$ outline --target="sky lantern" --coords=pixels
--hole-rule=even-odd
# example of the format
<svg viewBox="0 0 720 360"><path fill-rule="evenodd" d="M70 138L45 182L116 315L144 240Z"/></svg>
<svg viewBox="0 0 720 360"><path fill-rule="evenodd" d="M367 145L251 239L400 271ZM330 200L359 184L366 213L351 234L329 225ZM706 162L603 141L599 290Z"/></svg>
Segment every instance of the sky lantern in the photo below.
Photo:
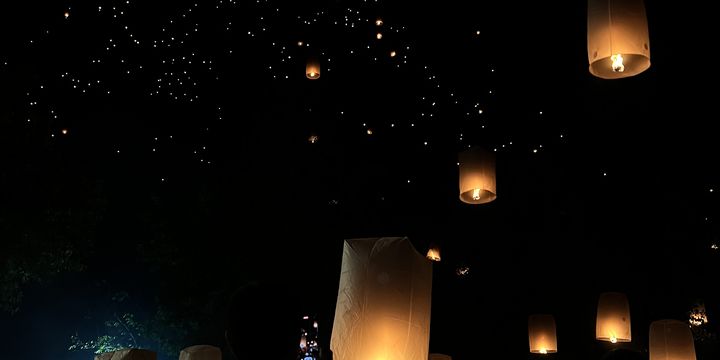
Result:
<svg viewBox="0 0 720 360"><path fill-rule="evenodd" d="M604 79L613 79L629 77L639 74L650 67L650 54L648 25L644 6L642 0L588 0L587 36L588 56L590 73Z"/></svg>
<svg viewBox="0 0 720 360"><path fill-rule="evenodd" d="M459 176L460 200L469 204L484 204L492 201L497 197L496 182L496 169L495 165L496 161L494 154L478 147L474 147L460 153L459 158Z"/></svg>
<svg viewBox="0 0 720 360"><path fill-rule="evenodd" d="M622 342L631 342L631 327L629 303L625 294L614 292L608 292L600 295L597 312L596 329L596 339L613 343Z"/></svg>
<svg viewBox="0 0 720 360"><path fill-rule="evenodd" d="M651 323L649 337L649 360L696 360L693 335L687 323L675 320L659 320Z"/></svg>
<svg viewBox="0 0 720 360"><path fill-rule="evenodd" d="M179 360L222 360L222 351L218 348L214 346L206 345L197 345L189 347L182 350L179 357Z"/></svg>
<svg viewBox="0 0 720 360"><path fill-rule="evenodd" d="M319 60L316 58L312 57L308 59L306 66L306 77L312 80L317 79L321 76L320 75L321 68Z"/></svg>
<svg viewBox="0 0 720 360"><path fill-rule="evenodd" d="M408 239L403 237L357 239L345 240L336 309L330 345L334 360L428 360L432 274L432 263L416 250Z"/></svg>
<svg viewBox="0 0 720 360"><path fill-rule="evenodd" d="M557 346L556 325L553 315L539 314L529 316L528 321L528 331L530 352L534 353L542 354L557 353Z"/></svg>

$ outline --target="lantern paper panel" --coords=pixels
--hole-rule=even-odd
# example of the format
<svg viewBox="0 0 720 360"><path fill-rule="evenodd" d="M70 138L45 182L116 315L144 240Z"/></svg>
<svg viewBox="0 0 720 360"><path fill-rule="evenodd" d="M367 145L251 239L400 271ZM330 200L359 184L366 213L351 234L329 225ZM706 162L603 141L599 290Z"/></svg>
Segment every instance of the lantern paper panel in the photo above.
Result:
<svg viewBox="0 0 720 360"><path fill-rule="evenodd" d="M189 347L182 350L179 357L179 360L222 360L222 353L220 349L214 346L206 345L197 345Z"/></svg>
<svg viewBox="0 0 720 360"><path fill-rule="evenodd" d="M491 202L497 197L496 182L496 163L495 154L478 147L474 147L460 153L459 158L459 176L460 200L469 204L481 204Z"/></svg>
<svg viewBox="0 0 720 360"><path fill-rule="evenodd" d="M436 246L433 246L428 249L428 251L426 255L427 259L438 262L441 261L440 248Z"/></svg>
<svg viewBox="0 0 720 360"><path fill-rule="evenodd" d="M588 0L587 38L589 70L595 76L606 79L614 79L634 76L644 71L650 67L649 33L645 10L642 0Z"/></svg>
<svg viewBox="0 0 720 360"><path fill-rule="evenodd" d="M389 238L358 239L346 240L344 246L340 282L330 346L335 360L428 360L432 276L432 263L416 250L407 238Z"/></svg>
<svg viewBox="0 0 720 360"><path fill-rule="evenodd" d="M528 321L528 325L529 345L531 353L545 354L557 352L557 346L556 325L553 315L538 314L529 316Z"/></svg>
<svg viewBox="0 0 720 360"><path fill-rule="evenodd" d="M321 68L319 60L316 58L312 57L308 59L306 66L306 76L307 78L312 80L317 79L320 77Z"/></svg>
<svg viewBox="0 0 720 360"><path fill-rule="evenodd" d="M123 349L112 352L96 355L94 359L97 360L157 360L157 353L148 350L136 349Z"/></svg>
<svg viewBox="0 0 720 360"><path fill-rule="evenodd" d="M675 320L658 320L650 324L649 345L649 360L696 360L693 335L687 323Z"/></svg>
<svg viewBox="0 0 720 360"><path fill-rule="evenodd" d="M601 294L598 303L596 326L596 339L613 343L620 342L631 342L631 331L630 310L627 298L623 293L609 292Z"/></svg>

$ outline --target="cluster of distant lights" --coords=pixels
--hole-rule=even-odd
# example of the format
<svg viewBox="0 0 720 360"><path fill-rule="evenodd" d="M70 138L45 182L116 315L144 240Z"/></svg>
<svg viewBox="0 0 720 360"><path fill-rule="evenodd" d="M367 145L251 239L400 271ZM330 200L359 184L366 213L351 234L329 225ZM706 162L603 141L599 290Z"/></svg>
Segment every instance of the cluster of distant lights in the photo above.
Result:
<svg viewBox="0 0 720 360"><path fill-rule="evenodd" d="M173 87L196 87L197 83L188 72L188 70L180 70L176 71L164 72L161 77L157 78L156 89L148 94L153 95L159 95L162 90L167 91L167 96L175 100L185 100L191 102L198 99L198 94L188 94L187 90L173 90ZM83 81L76 77L71 76L67 72L59 75L61 78L69 80L72 88L79 91L83 94L94 87L108 95L112 94L110 89L101 88L103 83L99 79L87 81ZM152 43L154 48L161 46L168 47L184 45L184 40L190 36L190 32L185 32L177 36L169 34L167 39L154 40ZM193 52L188 55L177 58L172 57L163 60L163 64L176 65L192 65L192 59L196 54ZM383 34L380 28L385 24L382 19L378 18L373 21L378 28L375 34L376 40L383 40ZM623 70L622 57L613 55L613 70L621 72ZM125 14L125 11L116 6L112 6L112 15L114 19ZM196 60L202 62L208 72L212 72L213 70L211 58L206 60ZM344 15L345 26L355 28L355 22L351 20L348 15ZM117 47L117 43L110 38L106 47L106 52ZM308 138L308 142L315 145L320 139L318 135L314 134ZM128 36L131 42L136 45L140 45L140 40L135 38L133 34L128 32ZM71 8L67 8L63 13L64 20L69 20L71 16ZM539 144L531 149L532 154L536 154L543 149L543 145ZM357 20L360 22L364 20L359 17L360 12L348 8L348 12L358 16ZM192 6L186 12L181 14L180 18L185 20L192 11ZM373 129L363 124L367 135L373 135ZM310 25L317 22L317 18L311 20L302 20L304 24ZM395 50L391 50L389 53L390 58L395 58L399 53ZM58 132L62 135L69 135L69 129L63 128ZM90 60L92 64L100 64L102 59L99 58ZM298 40L297 46L309 46L310 44ZM37 106L39 101L33 100L29 102L30 106ZM710 247L714 250L718 250L718 243L712 243ZM507 146L503 144L499 148L495 147L492 151L497 151ZM196 22L193 27L194 32L198 31L199 26ZM219 10L224 1L220 0L216 6ZM237 5L236 1L226 1L229 5ZM436 76L430 75L427 80L436 80ZM102 6L98 6L98 12L102 13L104 9ZM602 171L602 177L608 176L608 171ZM424 140L422 145L429 146L428 140ZM124 5L129 6L131 1L125 0ZM481 31L477 30L474 35L481 36ZM477 114L482 115L484 110L478 109ZM126 74L130 75L132 70L126 69ZM202 158L200 161L210 164L210 162ZM227 30L230 31L231 21L227 25ZM163 33L168 33L167 28L162 28ZM287 60L292 60L292 55L287 55ZM324 15L324 12L320 11L315 15ZM459 141L463 141L462 132L459 137ZM142 70L142 65L138 65L137 70ZM254 36L253 31L248 31L249 35ZM128 26L126 25L122 29L128 31ZM282 46L282 54L287 48ZM53 112L53 117L57 120L57 115ZM708 192L713 193L714 189L710 188ZM414 127L414 122L411 122L409 126ZM560 134L561 139L565 138L564 134ZM170 24L174 24L174 20L170 19ZM398 33L401 29L393 29ZM488 90L488 94L492 94L492 90ZM390 127L396 127L393 122ZM118 148L115 153L121 153ZM49 135L55 137L54 132ZM193 7L198 7L197 2ZM198 154L196 149L193 154ZM263 32L267 28L261 28ZM328 64L332 59L328 58ZM121 63L126 62L122 58ZM540 110L539 115L544 114ZM432 112L428 116L433 117ZM30 117L26 121L31 122ZM511 141L506 145L512 145ZM412 182L408 178L407 183ZM262 16L259 20L264 20ZM272 65L268 67L272 70ZM491 72L496 71L491 68ZM440 84L436 84L438 89ZM479 103L474 106L479 107ZM30 44L34 43L31 39ZM353 54L352 49L349 53ZM281 59L284 63L285 58ZM289 78L286 74L285 79ZM155 152L156 148L151 149ZM260 4L260 0L256 1ZM278 8L275 12L279 12ZM407 63L406 59L403 63ZM30 92L26 95L30 96ZM449 95L453 96L453 92ZM420 115L424 116L424 112ZM163 177L162 181L166 181ZM434 106L435 102L431 104Z"/></svg>

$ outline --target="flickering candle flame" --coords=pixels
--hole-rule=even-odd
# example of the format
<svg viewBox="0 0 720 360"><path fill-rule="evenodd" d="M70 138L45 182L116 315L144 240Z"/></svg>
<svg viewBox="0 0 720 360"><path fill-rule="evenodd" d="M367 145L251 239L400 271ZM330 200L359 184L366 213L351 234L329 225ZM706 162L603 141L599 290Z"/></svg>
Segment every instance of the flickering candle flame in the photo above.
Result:
<svg viewBox="0 0 720 360"><path fill-rule="evenodd" d="M615 336L611 336L610 338L610 342L613 343L617 343L617 338Z"/></svg>
<svg viewBox="0 0 720 360"><path fill-rule="evenodd" d="M540 349L539 353L542 354L547 354L547 350L545 349Z"/></svg>
<svg viewBox="0 0 720 360"><path fill-rule="evenodd" d="M473 200L478 200L480 199L480 195L481 189L477 188L475 189L473 189L473 193L472 196Z"/></svg>
<svg viewBox="0 0 720 360"><path fill-rule="evenodd" d="M624 72L625 68L624 64L623 63L623 58L621 54L616 54L611 56L612 64L612 68L614 72Z"/></svg>
<svg viewBox="0 0 720 360"><path fill-rule="evenodd" d="M316 76L316 73L314 72L310 72L309 75L312 79L313 78Z"/></svg>

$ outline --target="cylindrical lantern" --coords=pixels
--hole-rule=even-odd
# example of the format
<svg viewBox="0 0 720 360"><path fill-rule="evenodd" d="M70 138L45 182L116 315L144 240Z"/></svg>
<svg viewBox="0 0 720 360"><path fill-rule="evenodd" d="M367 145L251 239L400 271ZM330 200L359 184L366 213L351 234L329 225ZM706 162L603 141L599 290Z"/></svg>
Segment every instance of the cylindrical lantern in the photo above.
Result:
<svg viewBox="0 0 720 360"><path fill-rule="evenodd" d="M320 73L321 69L319 60L316 58L312 57L308 59L306 66L306 76L307 78L312 80L317 79L320 77Z"/></svg>
<svg viewBox="0 0 720 360"><path fill-rule="evenodd" d="M496 181L495 158L494 154L478 147L474 147L460 153L459 156L459 176L460 200L469 204L481 204L491 202L497 197L496 192Z"/></svg>
<svg viewBox="0 0 720 360"><path fill-rule="evenodd" d="M528 331L530 352L542 354L555 353L557 352L556 324L553 316L551 315L538 314L529 316L528 321Z"/></svg>
<svg viewBox="0 0 720 360"><path fill-rule="evenodd" d="M613 343L622 342L631 342L631 331L630 310L628 301L626 296L622 293L608 292L600 295L597 312L596 329L596 339Z"/></svg>
<svg viewBox="0 0 720 360"><path fill-rule="evenodd" d="M184 348L180 354L179 360L222 360L222 353L220 349L214 346L206 345L198 345Z"/></svg>
<svg viewBox="0 0 720 360"><path fill-rule="evenodd" d="M693 336L687 324L683 322L675 320L660 320L652 322L650 326L649 343L649 360L696 360Z"/></svg>
<svg viewBox="0 0 720 360"><path fill-rule="evenodd" d="M432 274L432 265L422 254L418 253L407 238L346 239L344 246L339 288L330 346L335 360L428 360Z"/></svg>
<svg viewBox="0 0 720 360"><path fill-rule="evenodd" d="M440 250L441 249L437 246L431 246L428 250L426 256L429 260L438 262L441 261Z"/></svg>
<svg viewBox="0 0 720 360"><path fill-rule="evenodd" d="M644 6L642 0L588 0L587 38L589 70L595 76L606 79L613 79L634 76L644 71L650 67L650 55L648 25Z"/></svg>
<svg viewBox="0 0 720 360"><path fill-rule="evenodd" d="M95 356L94 360L157 360L157 353L148 350L136 349L122 349L113 352L109 352L101 354Z"/></svg>

